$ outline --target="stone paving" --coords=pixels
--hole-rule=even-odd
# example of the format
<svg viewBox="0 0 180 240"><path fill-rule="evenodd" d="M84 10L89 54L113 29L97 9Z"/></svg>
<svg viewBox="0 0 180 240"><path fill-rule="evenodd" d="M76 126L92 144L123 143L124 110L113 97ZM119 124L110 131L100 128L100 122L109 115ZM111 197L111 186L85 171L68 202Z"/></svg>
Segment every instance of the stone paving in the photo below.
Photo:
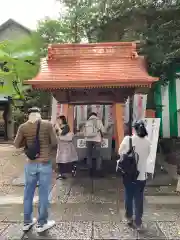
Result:
<svg viewBox="0 0 180 240"><path fill-rule="evenodd" d="M145 192L145 199L144 220L145 230L140 234L136 231L127 227L124 217L123 190L121 180L112 176L102 179L90 179L86 177L86 172L75 178L69 178L64 181L55 181L49 198L51 203L50 218L56 220L56 226L42 235L37 235L34 228L25 235L22 230L23 214L23 169L25 160L23 154L15 153L13 147L9 145L0 145L0 185L1 189L0 194L0 239L79 239L169 239L180 239L180 197L175 192L175 186L169 179L167 175L159 176L156 177L156 182L150 181ZM38 199L37 194L34 203L34 215L37 216L37 205Z"/></svg>
<svg viewBox="0 0 180 240"><path fill-rule="evenodd" d="M0 196L13 193L14 191L18 191L18 189L14 188L12 184L11 184L14 178L18 177L23 172L24 168L25 159L23 155L19 151L15 151L15 149L12 145L8 144L0 144Z"/></svg>
<svg viewBox="0 0 180 240"><path fill-rule="evenodd" d="M84 176L73 179L71 178L64 181L57 181L51 196L51 211L50 218L55 219L57 223L56 226L49 231L42 235L37 235L35 228L25 234L22 231L23 209L22 204L4 205L0 206L0 217L4 214L4 218L1 218L0 229L0 236L6 239L93 239L175 239L180 239L180 196L170 196L179 198L179 204L157 204L156 199L149 204L146 198L150 196L145 196L145 209L144 216L145 230L140 234L136 231L127 227L124 217L123 200L123 189L120 179L112 177L104 179L90 179ZM37 205L35 205L35 216L37 212ZM157 192L155 188L153 192ZM160 197L155 195L154 197Z"/></svg>

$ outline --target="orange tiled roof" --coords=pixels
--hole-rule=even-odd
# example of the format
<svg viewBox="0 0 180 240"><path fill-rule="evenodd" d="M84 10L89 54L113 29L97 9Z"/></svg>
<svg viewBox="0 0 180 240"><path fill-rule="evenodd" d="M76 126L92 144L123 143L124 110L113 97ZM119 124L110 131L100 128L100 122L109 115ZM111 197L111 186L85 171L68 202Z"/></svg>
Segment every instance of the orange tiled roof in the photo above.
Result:
<svg viewBox="0 0 180 240"><path fill-rule="evenodd" d="M159 79L149 76L144 67L144 60L136 54L136 43L126 43L118 42L116 43L107 43L85 44L53 44L48 49L48 55L47 59L43 59L41 65L41 71L34 79L26 81L26 83L31 85L36 88L68 88L101 87L116 87L139 86L150 86L153 82Z"/></svg>

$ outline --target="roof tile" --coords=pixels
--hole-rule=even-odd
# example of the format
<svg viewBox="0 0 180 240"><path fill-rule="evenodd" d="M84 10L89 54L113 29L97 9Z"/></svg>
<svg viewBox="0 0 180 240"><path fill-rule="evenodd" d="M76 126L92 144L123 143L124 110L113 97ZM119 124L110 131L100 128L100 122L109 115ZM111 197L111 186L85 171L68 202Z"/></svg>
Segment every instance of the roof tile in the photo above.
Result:
<svg viewBox="0 0 180 240"><path fill-rule="evenodd" d="M151 83L158 80L148 75L144 66L144 60L136 54L136 45L133 43L98 43L96 44L59 44L51 45L48 50L48 58L43 60L41 66L41 70L35 79L33 79L25 82L31 84L39 88L55 88L68 88L102 86L113 86L117 87L122 86L151 85Z"/></svg>

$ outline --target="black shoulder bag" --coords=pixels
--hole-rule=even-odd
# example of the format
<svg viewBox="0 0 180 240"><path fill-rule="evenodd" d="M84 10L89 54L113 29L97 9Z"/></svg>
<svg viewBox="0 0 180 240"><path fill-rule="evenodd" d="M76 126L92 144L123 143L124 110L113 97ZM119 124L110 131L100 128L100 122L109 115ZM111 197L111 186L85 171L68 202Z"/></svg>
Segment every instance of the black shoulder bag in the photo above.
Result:
<svg viewBox="0 0 180 240"><path fill-rule="evenodd" d="M39 134L40 126L40 122L39 120L37 124L36 135L32 145L31 146L27 146L27 143L25 149L25 151L24 149L25 154L30 160L34 160L38 158L40 154L40 145Z"/></svg>
<svg viewBox="0 0 180 240"><path fill-rule="evenodd" d="M122 161L120 161L118 169L119 168L121 172L121 173L124 178L125 179L133 182L138 179L137 178L139 174L139 172L137 168L138 160L138 156L136 152L135 151L134 147L132 145L132 138L130 135L129 140L129 151L125 154L122 157Z"/></svg>

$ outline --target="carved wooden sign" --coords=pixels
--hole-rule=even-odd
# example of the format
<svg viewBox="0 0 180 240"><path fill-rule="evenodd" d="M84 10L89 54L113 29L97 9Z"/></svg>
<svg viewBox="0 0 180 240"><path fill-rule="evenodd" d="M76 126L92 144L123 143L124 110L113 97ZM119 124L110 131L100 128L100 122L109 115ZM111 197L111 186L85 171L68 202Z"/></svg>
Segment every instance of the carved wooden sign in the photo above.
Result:
<svg viewBox="0 0 180 240"><path fill-rule="evenodd" d="M62 45L63 46L49 48L48 51L48 58L51 60L55 60L63 58L67 58L71 57L82 58L102 57L109 57L113 56L116 57L131 57L132 55L132 49L124 46L114 45L116 46L88 46L84 47L80 45L78 46L68 45L70 46L66 47Z"/></svg>

